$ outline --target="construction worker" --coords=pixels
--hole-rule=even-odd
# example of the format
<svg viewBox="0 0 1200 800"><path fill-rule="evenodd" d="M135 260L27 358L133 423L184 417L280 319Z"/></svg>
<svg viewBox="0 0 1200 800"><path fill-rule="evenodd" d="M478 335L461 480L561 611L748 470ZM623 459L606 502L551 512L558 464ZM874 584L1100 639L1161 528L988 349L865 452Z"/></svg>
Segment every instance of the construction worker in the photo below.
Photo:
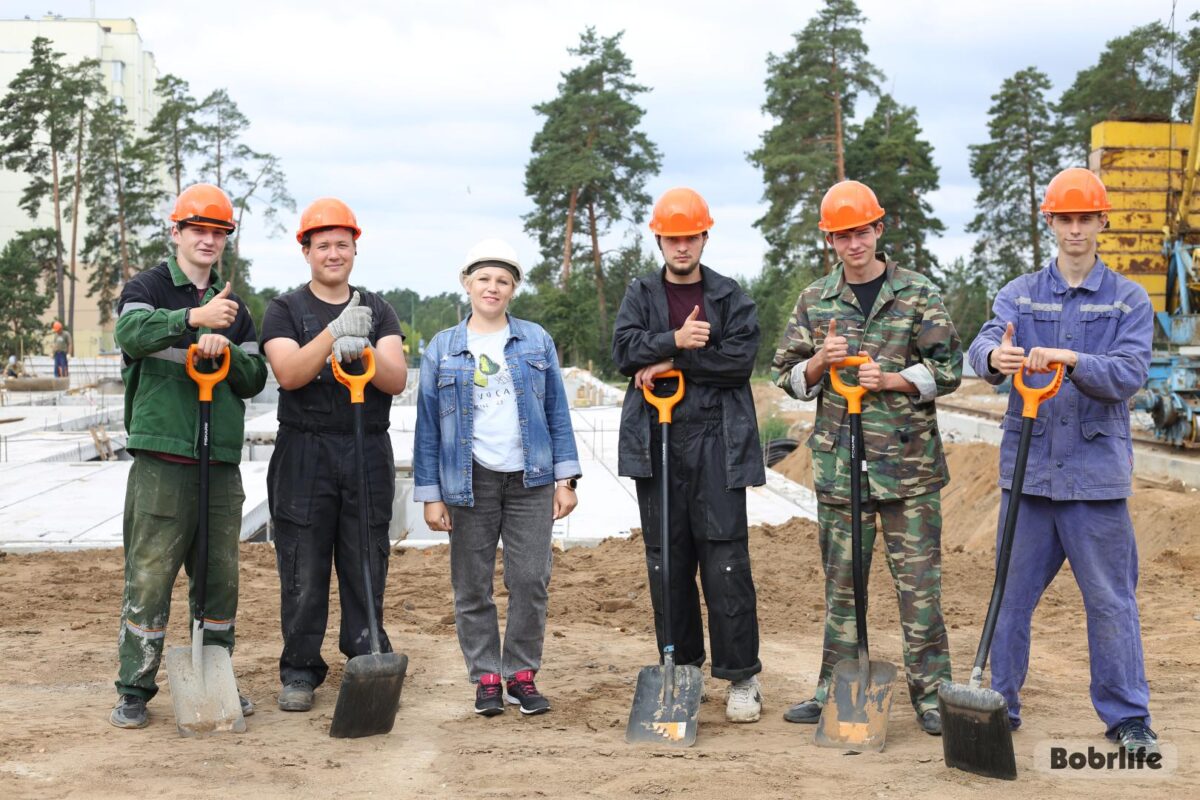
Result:
<svg viewBox="0 0 1200 800"><path fill-rule="evenodd" d="M1136 595L1138 560L1133 527L1128 511L1133 457L1128 402L1147 380L1152 348L1153 310L1144 288L1109 269L1097 255L1097 239L1111 208L1103 182L1087 169L1073 167L1058 174L1048 186L1040 208L1058 243L1057 257L1040 270L1020 276L1001 289L993 303L993 318L983 326L968 353L975 373L994 385L1019 371L1026 359L1030 372L1048 372L1056 362L1065 365L1066 373L1059 394L1044 404L1033 429L1007 581L991 651L992 687L1005 697L1013 730L1021 725L1020 691L1029 667L1031 618L1042 594L1067 559L1082 595L1087 617L1092 702L1108 736L1130 751L1157 752L1157 737L1150 725L1149 690L1145 674ZM1021 424L1022 400L1013 392L1004 418L999 471L1003 496L998 531L1003 531Z"/></svg>
<svg viewBox="0 0 1200 800"><path fill-rule="evenodd" d="M238 552L244 496L239 469L243 445L244 400L261 392L267 376L248 309L214 269L235 226L232 203L219 187L198 183L180 193L170 218L175 252L166 261L133 277L123 288L117 306L116 342L123 352L127 449L136 456L129 473L123 520L125 572L122 624L118 639L120 666L116 685L120 698L109 719L118 728L140 728L148 724L146 702L157 693L156 677L169 615L171 590L181 564L193 575L193 543L198 521L198 387L186 373L187 347L196 343L202 361L219 357L228 346L230 362L228 377L214 387L211 414L207 595L203 642L233 650L238 596ZM253 705L243 695L241 702L243 715L253 714Z"/></svg>
<svg viewBox="0 0 1200 800"><path fill-rule="evenodd" d="M54 373L55 377L69 377L68 355L71 344L71 336L64 328L60 321L56 320L52 323L53 339L52 349L53 353Z"/></svg>
<svg viewBox="0 0 1200 800"><path fill-rule="evenodd" d="M8 358L4 371L5 378L13 378L20 377L21 373L21 368L16 356L11 354Z"/></svg>
<svg viewBox="0 0 1200 800"><path fill-rule="evenodd" d="M324 681L328 668L320 652L327 624L331 569L336 564L341 610L340 649L348 658L371 652L366 602L374 602L376 618L381 620L390 543L389 532L395 488L394 456L388 432L392 397L403 392L408 378L400 326L395 310L380 296L349 284L361 230L351 209L337 198L318 198L302 212L296 239L312 273L308 284L272 299L263 319L262 346L279 385L278 434L268 470L268 501L273 524L281 593L282 648L278 705L284 711L308 711L314 703L314 689ZM364 391L364 458L369 497L359 498L354 441L354 413L348 389L335 380L329 361L335 358L351 372L361 371L361 365L350 366L369 344L374 350L376 373ZM367 598L363 583L358 506L363 501L369 504L373 598ZM383 653L392 649L381 621L379 636Z"/></svg>
<svg viewBox="0 0 1200 800"><path fill-rule="evenodd" d="M755 304L736 282L700 263L713 221L705 200L692 189L678 188L667 191L655 205L650 223L665 264L660 272L631 282L616 318L612 350L617 369L631 378L623 406L619 440L619 475L635 478L660 653L664 646L659 575L662 561L660 455L662 444L657 415L643 399L642 386L654 386L656 376L674 367L684 374L685 394L675 410L670 439L670 542L672 628L678 664L701 666L706 659L696 574L698 568L707 606L713 677L730 681L725 714L730 722L754 722L760 718L762 698L757 675L761 670L756 600L749 555L745 487L766 483L750 383L760 338Z"/></svg>
<svg viewBox="0 0 1200 800"><path fill-rule="evenodd" d="M858 383L870 390L861 403L865 461L862 512L863 566L868 576L877 528L881 530L899 604L905 665L911 701L923 731L940 736L941 722L937 706L938 683L951 677L949 648L940 605L940 491L949 479L936 420L935 398L954 391L961 382L962 356L960 341L936 287L923 275L900 267L878 250L885 212L870 187L856 181L842 181L828 190L821 203L820 229L840 261L830 274L814 282L800 294L773 361L777 384L795 398L818 401L813 431L809 439L818 504L819 541L825 576L825 626L823 656L815 696L788 709L783 717L791 723L817 723L828 697L830 677L837 662L857 655L851 544L849 424L845 399L831 389L829 367L851 354L867 354L872 360L857 369Z"/></svg>
<svg viewBox="0 0 1200 800"><path fill-rule="evenodd" d="M524 274L515 250L501 239L483 239L470 249L458 274L472 307L468 319L435 335L426 348L417 401L413 500L424 503L424 520L432 530L450 533L450 577L454 593L455 627L475 694L474 713L487 717L503 714L505 702L518 706L523 716L547 713L552 704L537 688L534 677L541 669L552 558L553 521L566 517L576 507L576 483L581 471L554 341L541 326L506 313ZM503 644L492 590L497 546L503 540L504 584L509 594Z"/></svg>

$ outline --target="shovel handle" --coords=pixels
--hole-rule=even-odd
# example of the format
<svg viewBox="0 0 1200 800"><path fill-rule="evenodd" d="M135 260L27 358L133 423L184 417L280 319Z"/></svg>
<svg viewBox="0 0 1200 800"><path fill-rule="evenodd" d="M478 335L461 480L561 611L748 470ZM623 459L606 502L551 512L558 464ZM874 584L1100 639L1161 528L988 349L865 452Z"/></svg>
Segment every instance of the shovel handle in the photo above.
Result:
<svg viewBox="0 0 1200 800"><path fill-rule="evenodd" d="M1064 363L1052 362L1056 372L1050 382L1045 387L1030 387L1025 384L1023 377L1028 367L1028 359L1025 359L1021 370L1014 374L1013 379L1014 386L1024 401L1022 414L1024 418L1036 419L1040 403L1048 400L1055 396L1061 387L1065 368Z"/></svg>
<svg viewBox="0 0 1200 800"><path fill-rule="evenodd" d="M351 404L361 404L365 402L364 390L366 385L375 375L375 361L372 348L368 346L363 350L362 359L365 368L361 374L352 374L345 372L336 358L331 359L332 370L336 379L350 390Z"/></svg>
<svg viewBox="0 0 1200 800"><path fill-rule="evenodd" d="M211 402L213 389L215 385L225 379L229 371L230 365L230 350L228 346L224 348L221 366L213 372L209 373L198 371L195 366L194 360L198 353L198 345L190 344L188 348L185 365L188 376L199 386L199 401L204 402Z"/></svg>
<svg viewBox="0 0 1200 800"><path fill-rule="evenodd" d="M838 368L859 367L871 361L871 356L864 354L853 356L849 356L835 363L830 365L830 379L834 390L846 400L849 414L861 414L861 399L867 393L867 389L861 386L849 386L842 381L838 373Z"/></svg>
<svg viewBox="0 0 1200 800"><path fill-rule="evenodd" d="M673 408L683 399L685 391L685 381L682 373L676 369L671 369L655 376L655 380L674 378L678 378L678 385L676 390L672 395L664 397L655 395L650 387L642 385L645 400L658 411L658 416L660 424L671 424Z"/></svg>

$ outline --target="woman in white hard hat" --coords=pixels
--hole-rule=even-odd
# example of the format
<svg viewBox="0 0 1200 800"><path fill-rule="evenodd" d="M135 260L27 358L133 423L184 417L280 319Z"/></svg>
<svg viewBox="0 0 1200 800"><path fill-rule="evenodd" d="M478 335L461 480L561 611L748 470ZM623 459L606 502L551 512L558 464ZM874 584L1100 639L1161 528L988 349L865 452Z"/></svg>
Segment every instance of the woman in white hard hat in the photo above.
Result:
<svg viewBox="0 0 1200 800"><path fill-rule="evenodd" d="M425 520L432 530L449 532L456 627L471 682L477 685L474 711L487 717L502 713L506 700L528 715L548 712L550 704L533 683L541 663L552 552L552 522L569 514L576 505L575 487L580 468L554 341L540 325L507 315L507 307L524 275L515 250L500 239L485 239L470 249L459 275L471 303L471 313L461 324L436 334L424 352L420 377L414 459L414 500L425 504ZM502 646L492 590L497 544L504 541L504 581L509 593L506 629Z"/></svg>

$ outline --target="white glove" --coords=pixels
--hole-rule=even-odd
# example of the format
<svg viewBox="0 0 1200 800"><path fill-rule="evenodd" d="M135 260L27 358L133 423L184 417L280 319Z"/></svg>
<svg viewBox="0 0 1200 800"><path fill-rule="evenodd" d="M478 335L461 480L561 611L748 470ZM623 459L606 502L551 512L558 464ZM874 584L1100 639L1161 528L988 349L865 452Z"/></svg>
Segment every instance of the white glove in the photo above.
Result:
<svg viewBox="0 0 1200 800"><path fill-rule="evenodd" d="M332 349L332 357L342 363L361 358L365 348L370 345L369 339L365 337L347 335L335 339Z"/></svg>
<svg viewBox="0 0 1200 800"><path fill-rule="evenodd" d="M335 340L348 336L359 337L366 337L370 335L372 324L372 312L369 306L361 306L359 293L355 290L349 303L339 316L329 324L327 328Z"/></svg>

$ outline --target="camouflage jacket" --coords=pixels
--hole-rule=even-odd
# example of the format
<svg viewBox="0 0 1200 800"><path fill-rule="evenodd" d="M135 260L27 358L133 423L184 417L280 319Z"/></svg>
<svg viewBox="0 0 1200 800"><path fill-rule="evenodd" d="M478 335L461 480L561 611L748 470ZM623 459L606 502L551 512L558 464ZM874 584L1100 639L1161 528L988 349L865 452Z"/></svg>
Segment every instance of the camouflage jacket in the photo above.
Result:
<svg viewBox="0 0 1200 800"><path fill-rule="evenodd" d="M953 392L960 385L963 357L960 340L935 285L925 276L887 262L886 278L866 320L851 287L845 282L841 264L829 275L814 282L800 294L772 363L774 382L794 397L817 400L816 420L808 444L813 453L814 487L820 501L837 504L849 503L849 430L845 399L832 390L827 373L815 387L805 386L804 367L823 342L831 319L837 319L837 332L848 340L850 353L864 352L880 363L884 372L900 373L919 389L919 396L897 392L869 393L863 399L864 452L867 461L864 497L884 501L916 496L938 490L950 481L938 430L934 398ZM856 383L855 369L841 373L846 384Z"/></svg>

